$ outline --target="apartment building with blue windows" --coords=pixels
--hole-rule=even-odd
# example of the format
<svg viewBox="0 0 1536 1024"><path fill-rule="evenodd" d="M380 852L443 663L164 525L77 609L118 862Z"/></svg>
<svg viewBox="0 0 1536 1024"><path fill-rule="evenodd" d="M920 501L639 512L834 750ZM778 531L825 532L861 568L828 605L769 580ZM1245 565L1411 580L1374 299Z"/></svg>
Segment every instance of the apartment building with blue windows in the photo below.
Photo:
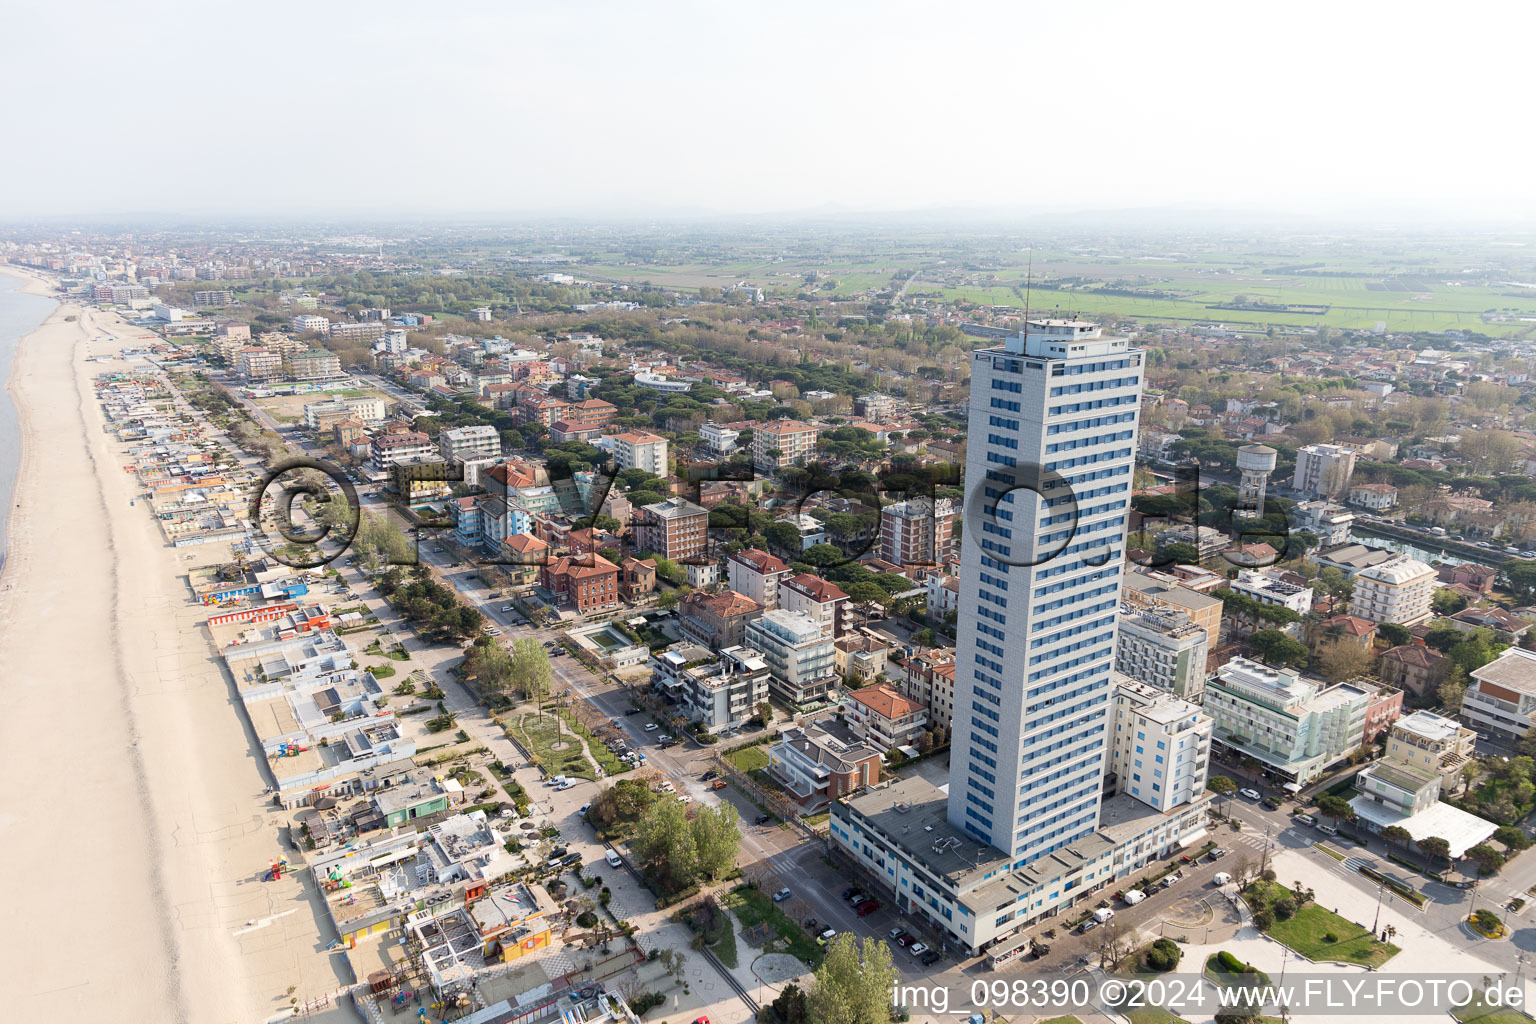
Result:
<svg viewBox="0 0 1536 1024"><path fill-rule="evenodd" d="M1034 320L1000 347L973 352L960 597L948 818L951 825L1009 855L1016 870L1093 834L1098 825L1110 707L1118 608L1143 376L1143 353L1087 321Z"/></svg>

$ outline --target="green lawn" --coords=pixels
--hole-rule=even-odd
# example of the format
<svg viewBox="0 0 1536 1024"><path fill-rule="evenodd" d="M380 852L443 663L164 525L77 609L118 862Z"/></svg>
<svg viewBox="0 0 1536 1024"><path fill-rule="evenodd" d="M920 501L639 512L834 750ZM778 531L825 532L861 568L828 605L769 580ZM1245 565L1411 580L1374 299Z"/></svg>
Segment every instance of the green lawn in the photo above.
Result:
<svg viewBox="0 0 1536 1024"><path fill-rule="evenodd" d="M1484 1005L1481 994L1473 1002L1452 1011L1452 1016L1465 1024L1529 1024L1534 1019L1524 1012L1514 1009L1502 1007L1488 1007Z"/></svg>
<svg viewBox="0 0 1536 1024"><path fill-rule="evenodd" d="M572 734L568 728L561 728L558 734L556 719L548 714L541 716L531 712L504 726L525 746L550 774L574 776L590 779L594 777L593 767L584 755L585 744L581 737ZM554 749L557 742L563 744L560 749Z"/></svg>
<svg viewBox="0 0 1536 1024"><path fill-rule="evenodd" d="M1064 1015L1037 1022L1037 1024L1082 1024L1078 1017L1070 1015Z"/></svg>
<svg viewBox="0 0 1536 1024"><path fill-rule="evenodd" d="M1159 1008L1125 1011L1122 1015L1132 1024L1189 1024L1184 1018Z"/></svg>
<svg viewBox="0 0 1536 1024"><path fill-rule="evenodd" d="M749 772L756 769L766 769L769 763L769 758L766 748L762 746L751 746L726 754L725 758L743 772Z"/></svg>
<svg viewBox="0 0 1536 1024"><path fill-rule="evenodd" d="M737 944L734 929L726 919L726 926L722 931L720 938L713 944L708 947L715 956L728 968L735 970L738 966Z"/></svg>
<svg viewBox="0 0 1536 1024"><path fill-rule="evenodd" d="M809 960L820 962L823 949L795 922L789 919L771 899L769 895L754 888L741 887L725 895L722 903L734 912L745 929L766 921L780 938L770 941L765 951L789 952L802 961Z"/></svg>
<svg viewBox="0 0 1536 1024"><path fill-rule="evenodd" d="M1270 931L1270 935L1309 959L1316 961L1324 960L1345 961L1377 968L1401 950L1394 945L1382 943L1374 938L1368 929L1354 924L1324 908L1309 904L1288 921L1277 921ZM1336 936L1337 941L1328 941L1323 937L1329 934Z"/></svg>
<svg viewBox="0 0 1536 1024"><path fill-rule="evenodd" d="M1344 961L1377 968L1400 951L1399 947L1376 940L1369 930L1315 904L1308 904L1287 921L1276 920L1268 933L1274 938L1311 960ZM1250 885L1244 895L1257 895L1260 905L1269 906L1274 902L1292 895L1291 891L1278 883L1257 880ZM1335 941L1328 941L1324 936L1332 934ZM1258 906L1250 898L1250 905Z"/></svg>

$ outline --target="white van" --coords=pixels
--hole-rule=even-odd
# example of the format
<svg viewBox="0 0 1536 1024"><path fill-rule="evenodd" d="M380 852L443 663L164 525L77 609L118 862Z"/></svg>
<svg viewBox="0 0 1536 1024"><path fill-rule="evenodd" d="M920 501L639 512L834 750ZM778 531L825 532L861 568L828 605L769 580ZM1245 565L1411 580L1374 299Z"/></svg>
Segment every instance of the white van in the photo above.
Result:
<svg viewBox="0 0 1536 1024"><path fill-rule="evenodd" d="M511 604L503 606L498 610L504 614L513 612L515 610L515 606Z"/></svg>
<svg viewBox="0 0 1536 1024"><path fill-rule="evenodd" d="M1316 826L1316 819L1311 814L1301 813L1295 815L1293 820L1299 825Z"/></svg>
<svg viewBox="0 0 1536 1024"><path fill-rule="evenodd" d="M1146 897L1142 891L1138 890L1131 890L1125 892L1122 897L1124 903L1128 906L1134 906L1143 901Z"/></svg>
<svg viewBox="0 0 1536 1024"><path fill-rule="evenodd" d="M1215 886L1224 886L1228 884L1232 881L1232 877L1229 873L1223 872L1218 872L1213 876L1212 881Z"/></svg>
<svg viewBox="0 0 1536 1024"><path fill-rule="evenodd" d="M1100 924L1106 923L1115 916L1115 911L1111 908L1102 908L1096 910L1093 915L1093 920Z"/></svg>
<svg viewBox="0 0 1536 1024"><path fill-rule="evenodd" d="M1316 826L1318 831L1326 835L1332 836L1336 836L1338 832L1337 828L1335 826L1327 824L1320 824Z"/></svg>
<svg viewBox="0 0 1536 1024"><path fill-rule="evenodd" d="M612 849L608 849L605 854L605 859L608 865L612 867L621 867L622 861L618 853Z"/></svg>

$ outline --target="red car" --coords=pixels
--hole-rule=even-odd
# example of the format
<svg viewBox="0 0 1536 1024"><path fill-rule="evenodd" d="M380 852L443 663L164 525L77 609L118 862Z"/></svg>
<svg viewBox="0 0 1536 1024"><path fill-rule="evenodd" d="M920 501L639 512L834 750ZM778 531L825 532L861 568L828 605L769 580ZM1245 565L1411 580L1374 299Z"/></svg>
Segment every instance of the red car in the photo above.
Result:
<svg viewBox="0 0 1536 1024"><path fill-rule="evenodd" d="M710 1019L706 1016L701 1016L694 1021L693 1024L710 1024Z"/></svg>
<svg viewBox="0 0 1536 1024"><path fill-rule="evenodd" d="M881 905L878 901L869 900L856 906L856 912L858 916L866 916L879 909Z"/></svg>

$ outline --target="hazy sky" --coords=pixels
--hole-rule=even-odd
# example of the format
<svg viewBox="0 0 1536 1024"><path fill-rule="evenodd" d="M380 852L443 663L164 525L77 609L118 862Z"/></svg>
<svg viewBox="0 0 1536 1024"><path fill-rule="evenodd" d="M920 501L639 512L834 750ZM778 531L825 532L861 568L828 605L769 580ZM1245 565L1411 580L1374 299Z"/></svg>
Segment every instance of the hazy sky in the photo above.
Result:
<svg viewBox="0 0 1536 1024"><path fill-rule="evenodd" d="M834 210L883 211L960 205L1063 209L1198 203L1310 204L1391 200L1533 206L1536 136L1530 131L1532 6L1527 4L1064 2L1043 3L544 2L83 3L11 3L0 17L5 58L0 61L0 218L121 212L284 215L442 212L593 216Z"/></svg>

